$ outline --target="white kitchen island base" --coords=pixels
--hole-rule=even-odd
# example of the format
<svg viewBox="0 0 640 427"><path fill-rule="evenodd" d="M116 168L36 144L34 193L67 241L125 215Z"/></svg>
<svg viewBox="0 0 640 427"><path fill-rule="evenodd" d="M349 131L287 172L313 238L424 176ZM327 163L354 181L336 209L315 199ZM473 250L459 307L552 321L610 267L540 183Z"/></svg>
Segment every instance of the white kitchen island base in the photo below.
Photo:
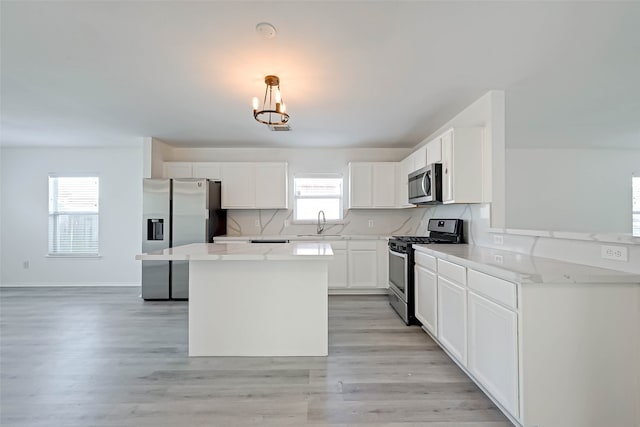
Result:
<svg viewBox="0 0 640 427"><path fill-rule="evenodd" d="M189 264L189 356L328 356L328 265L317 260L192 260Z"/></svg>

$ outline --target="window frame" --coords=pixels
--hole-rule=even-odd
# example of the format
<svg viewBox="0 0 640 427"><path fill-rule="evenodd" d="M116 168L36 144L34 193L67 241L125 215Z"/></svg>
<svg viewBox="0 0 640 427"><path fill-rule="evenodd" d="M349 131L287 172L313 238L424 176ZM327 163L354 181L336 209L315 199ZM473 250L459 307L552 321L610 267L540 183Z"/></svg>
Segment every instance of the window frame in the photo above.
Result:
<svg viewBox="0 0 640 427"><path fill-rule="evenodd" d="M101 233L100 230L100 209L102 189L102 180L99 174L94 172L86 173L49 173L47 177L47 195L48 199L47 206L47 253L46 257L51 258L101 258L100 247L101 247L100 240ZM95 215L97 219L97 247L95 252L50 252L51 240L53 233L51 229L51 217L62 214L67 215ZM52 197L50 189L50 180L53 178L95 178L97 181L97 202L98 200L97 212L79 212L67 213L60 211L51 212L49 204Z"/></svg>
<svg viewBox="0 0 640 427"><path fill-rule="evenodd" d="M325 224L344 224L344 178L343 174L337 173L301 173L293 175L292 191L293 193L293 211L292 224L316 224L318 219L297 219L297 203L298 199L333 199L337 198L339 203L339 219L327 219ZM320 196L297 196L295 189L296 188L295 181L297 179L340 179L340 197Z"/></svg>

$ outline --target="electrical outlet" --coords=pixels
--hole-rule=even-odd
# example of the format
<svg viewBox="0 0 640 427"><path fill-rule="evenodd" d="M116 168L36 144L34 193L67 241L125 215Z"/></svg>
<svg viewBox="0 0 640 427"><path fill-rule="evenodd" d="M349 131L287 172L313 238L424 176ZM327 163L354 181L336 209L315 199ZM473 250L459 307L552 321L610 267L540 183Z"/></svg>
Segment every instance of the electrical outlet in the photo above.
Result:
<svg viewBox="0 0 640 427"><path fill-rule="evenodd" d="M290 226L290 221L288 220L284 220L284 227L286 228Z"/></svg>
<svg viewBox="0 0 640 427"><path fill-rule="evenodd" d="M260 222L259 220L255 220L254 223L254 224L256 228L260 228Z"/></svg>
<svg viewBox="0 0 640 427"><path fill-rule="evenodd" d="M30 265L29 261L27 260L25 261L23 261L23 268L25 269L29 269Z"/></svg>
<svg viewBox="0 0 640 427"><path fill-rule="evenodd" d="M374 226L374 221L370 219L369 221L368 219L368 226L369 228L373 228Z"/></svg>
<svg viewBox="0 0 640 427"><path fill-rule="evenodd" d="M622 246L602 245L601 248L601 257L604 259L619 261L624 261L624 262L628 261L628 254L627 247Z"/></svg>
<svg viewBox="0 0 640 427"><path fill-rule="evenodd" d="M496 235L498 234L494 235L493 236L493 240L494 244L501 245L503 245L504 241L504 239L502 235Z"/></svg>
<svg viewBox="0 0 640 427"><path fill-rule="evenodd" d="M494 261L499 264L503 264L503 257L504 256L495 254L494 257Z"/></svg>

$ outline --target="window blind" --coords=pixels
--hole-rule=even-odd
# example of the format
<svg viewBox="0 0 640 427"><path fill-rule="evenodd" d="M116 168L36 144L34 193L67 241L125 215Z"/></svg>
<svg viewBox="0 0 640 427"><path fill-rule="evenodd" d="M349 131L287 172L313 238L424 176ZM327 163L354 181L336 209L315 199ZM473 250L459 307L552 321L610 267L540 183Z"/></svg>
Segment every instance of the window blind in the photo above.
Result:
<svg viewBox="0 0 640 427"><path fill-rule="evenodd" d="M342 178L330 177L294 177L294 194L295 198L294 211L294 219L297 221L317 221L318 213L321 209L325 214L327 220L342 220Z"/></svg>
<svg viewBox="0 0 640 427"><path fill-rule="evenodd" d="M49 255L97 255L99 243L98 239L99 219L99 177L63 177L49 176L49 218L48 251Z"/></svg>

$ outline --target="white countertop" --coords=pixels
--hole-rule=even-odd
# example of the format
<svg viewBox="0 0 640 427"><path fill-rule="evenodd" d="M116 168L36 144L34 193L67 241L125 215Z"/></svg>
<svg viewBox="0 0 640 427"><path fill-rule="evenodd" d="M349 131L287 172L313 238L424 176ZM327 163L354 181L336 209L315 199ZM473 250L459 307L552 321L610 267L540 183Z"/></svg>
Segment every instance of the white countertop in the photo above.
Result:
<svg viewBox="0 0 640 427"><path fill-rule="evenodd" d="M506 280L524 284L539 283L631 283L640 284L640 275L546 258L530 256L525 254L465 244L446 245L442 244L435 245L413 245L414 249L431 255Z"/></svg>
<svg viewBox="0 0 640 427"><path fill-rule="evenodd" d="M320 234L299 234L295 235L251 235L231 236L227 235L217 236L213 237L215 242L231 242L238 241L242 242L252 240L279 240L302 241L320 241L343 240L388 240L390 236L370 235L342 235Z"/></svg>
<svg viewBox="0 0 640 427"><path fill-rule="evenodd" d="M185 245L159 251L141 254L136 256L136 260L154 260L158 261L175 260L209 260L213 261L218 260L311 260L330 261L334 255L330 243L312 242L293 242L289 243L266 244L200 243Z"/></svg>

